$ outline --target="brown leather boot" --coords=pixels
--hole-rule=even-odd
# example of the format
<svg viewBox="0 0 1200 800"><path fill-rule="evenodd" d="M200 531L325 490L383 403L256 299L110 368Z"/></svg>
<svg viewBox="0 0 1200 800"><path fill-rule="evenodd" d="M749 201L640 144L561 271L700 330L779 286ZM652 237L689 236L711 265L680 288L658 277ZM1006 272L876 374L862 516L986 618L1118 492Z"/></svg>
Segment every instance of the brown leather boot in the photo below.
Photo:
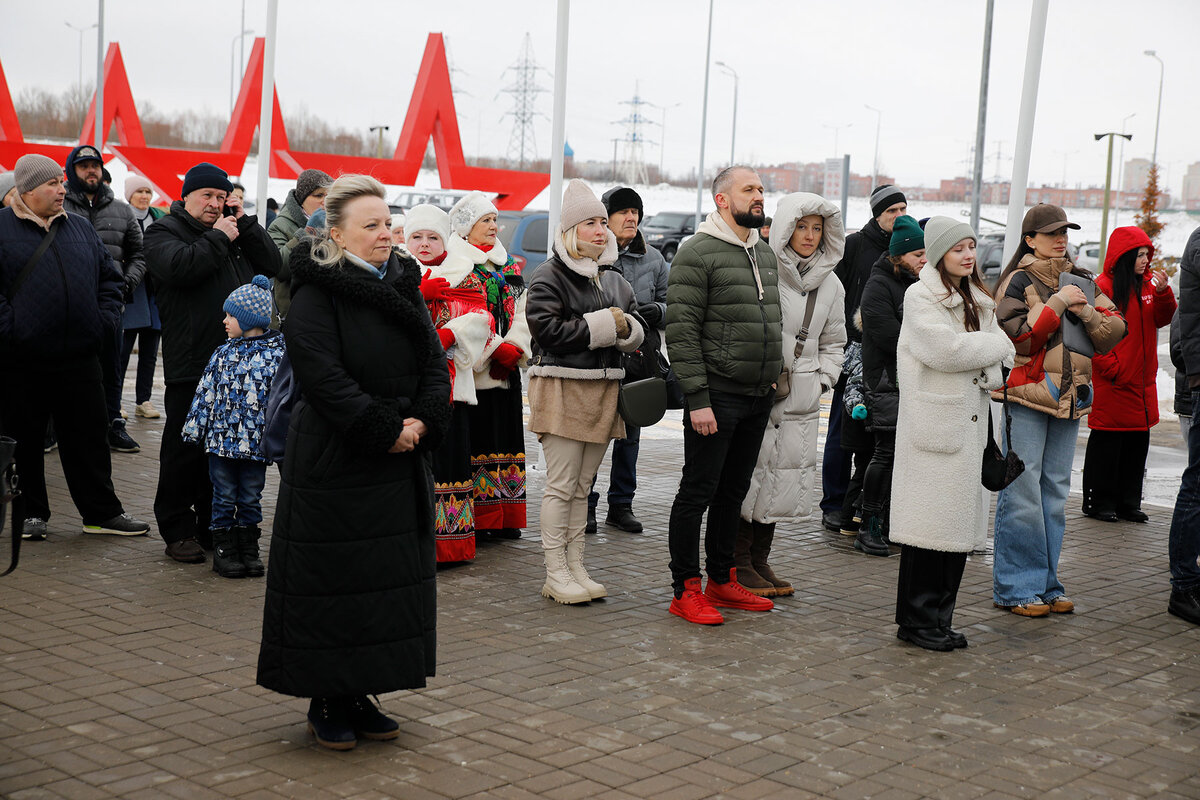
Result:
<svg viewBox="0 0 1200 800"><path fill-rule="evenodd" d="M775 596L790 596L794 594L794 587L788 582L778 577L767 562L773 541L775 529L775 523L766 523L752 522L752 538L750 552L750 561L756 573L775 588Z"/></svg>
<svg viewBox="0 0 1200 800"><path fill-rule="evenodd" d="M754 535L753 528L758 523L751 523L739 518L739 524L737 536L735 540L734 555L737 582L750 593L760 597L773 597L778 593L774 584L759 574L751 562L751 548Z"/></svg>

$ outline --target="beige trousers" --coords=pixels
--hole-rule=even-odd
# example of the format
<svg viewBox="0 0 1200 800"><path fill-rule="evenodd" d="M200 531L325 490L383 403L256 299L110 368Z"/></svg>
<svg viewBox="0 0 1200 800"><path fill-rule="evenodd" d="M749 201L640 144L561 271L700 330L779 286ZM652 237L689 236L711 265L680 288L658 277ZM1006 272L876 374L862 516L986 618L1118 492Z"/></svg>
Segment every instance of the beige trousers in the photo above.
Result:
<svg viewBox="0 0 1200 800"><path fill-rule="evenodd" d="M587 499L592 484L607 449L607 443L602 444L578 441L550 434L542 434L541 441L545 464L546 476L540 515L540 524L543 549L562 547L584 534L587 515Z"/></svg>

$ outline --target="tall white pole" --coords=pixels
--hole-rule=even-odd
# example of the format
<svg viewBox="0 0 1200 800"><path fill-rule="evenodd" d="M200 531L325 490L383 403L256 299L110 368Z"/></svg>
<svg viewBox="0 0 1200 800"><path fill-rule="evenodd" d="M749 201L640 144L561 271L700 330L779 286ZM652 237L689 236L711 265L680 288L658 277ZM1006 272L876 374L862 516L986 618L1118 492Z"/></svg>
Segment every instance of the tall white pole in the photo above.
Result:
<svg viewBox="0 0 1200 800"><path fill-rule="evenodd" d="M708 23L704 78L704 88L702 110L701 137L697 181L697 190L696 207L694 227L698 229L701 222L702 208L705 187L704 160L706 142L707 110L710 72L713 7L714 0L710 0Z"/></svg>
<svg viewBox="0 0 1200 800"><path fill-rule="evenodd" d="M1027 46L1025 70L1020 108L1004 250L1002 263L1006 264L1019 246L1027 185L1040 75L1040 69L1044 44L1049 0L1033 0Z"/></svg>
<svg viewBox="0 0 1200 800"><path fill-rule="evenodd" d="M870 191L874 191L874 187L878 185L878 155L880 139L881 125L881 120L882 114L880 110L870 105L864 104L867 109L877 113L877 124L875 140L874 158L872 164L872 178Z"/></svg>
<svg viewBox="0 0 1200 800"><path fill-rule="evenodd" d="M569 32L569 0L558 0L554 78L554 100L553 104L550 203L549 222L547 233L547 256L553 253L552 244L560 222L564 175L565 121Z"/></svg>
<svg viewBox="0 0 1200 800"><path fill-rule="evenodd" d="M276 43L278 0L268 0L263 71L263 78L260 111L259 140L257 182L255 202L257 210L261 211L258 218L259 223L266 227L266 204L268 180L270 170L274 88L274 66Z"/></svg>
<svg viewBox="0 0 1200 800"><path fill-rule="evenodd" d="M1121 131L1122 135L1118 160L1118 186L1116 194L1116 201L1114 211L1114 228L1119 225L1119 213L1121 209L1123 187L1124 165L1124 160L1123 153L1125 141L1124 134L1126 133L1127 121L1131 118L1136 115L1136 111L1123 118Z"/></svg>
<svg viewBox="0 0 1200 800"><path fill-rule="evenodd" d="M1163 84L1163 79L1165 71L1165 65L1162 59L1156 55L1156 51L1152 50L1145 50L1144 54L1153 58L1160 63L1160 77L1156 117L1154 142L1152 160L1152 165L1157 165L1157 151L1159 127L1161 116L1161 107Z"/></svg>
<svg viewBox="0 0 1200 800"><path fill-rule="evenodd" d="M103 82L104 48L104 0L99 0L98 17L97 67L95 117L95 146L102 156L105 133L104 126Z"/></svg>
<svg viewBox="0 0 1200 800"><path fill-rule="evenodd" d="M990 68L990 56L994 7L994 0L986 0L985 21L979 96L974 160L972 177L971 228L978 233L979 229L985 140L986 118Z"/></svg>

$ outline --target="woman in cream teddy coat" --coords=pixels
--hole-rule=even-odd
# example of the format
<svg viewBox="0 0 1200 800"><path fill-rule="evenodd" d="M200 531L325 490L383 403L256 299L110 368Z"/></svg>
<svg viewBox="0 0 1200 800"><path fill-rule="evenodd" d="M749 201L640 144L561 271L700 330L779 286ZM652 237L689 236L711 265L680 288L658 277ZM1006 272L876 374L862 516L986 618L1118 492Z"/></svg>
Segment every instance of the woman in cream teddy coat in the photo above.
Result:
<svg viewBox="0 0 1200 800"><path fill-rule="evenodd" d="M903 546L899 572L896 619L899 638L929 649L942 651L966 646L966 638L951 629L953 611L968 552L984 544L988 517L981 487L981 462L988 435L989 391L1003 386L1002 367L1013 364L1014 347L997 323L994 300L982 282L975 258L975 233L968 225L946 217L933 217L925 227L927 265L905 295L903 321L897 347L897 365L900 393L892 499L890 540Z"/></svg>

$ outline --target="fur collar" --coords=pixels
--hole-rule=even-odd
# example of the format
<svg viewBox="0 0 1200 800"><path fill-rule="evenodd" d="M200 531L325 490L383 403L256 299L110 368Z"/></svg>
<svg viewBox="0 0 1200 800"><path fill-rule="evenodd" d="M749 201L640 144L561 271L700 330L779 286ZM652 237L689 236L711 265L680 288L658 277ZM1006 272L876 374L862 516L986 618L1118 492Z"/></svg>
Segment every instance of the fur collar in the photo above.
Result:
<svg viewBox="0 0 1200 800"><path fill-rule="evenodd" d="M479 255L489 255L484 253L456 235L451 235L446 242L447 250L447 257L440 265L426 266L418 264L423 273L426 269L431 271L431 277L440 277L446 279L452 287L457 287L472 274L476 265L484 262L474 260Z"/></svg>
<svg viewBox="0 0 1200 800"><path fill-rule="evenodd" d="M14 213L18 218L27 220L33 222L44 230L48 232L53 222L59 217L64 217L68 214L65 210L61 210L49 218L45 219L39 216L28 207L23 201L19 193L13 196L12 208Z"/></svg>
<svg viewBox="0 0 1200 800"><path fill-rule="evenodd" d="M421 299L418 288L420 277L419 265L411 259L402 258L393 251L388 263L387 273L382 280L364 270L345 261L331 266L321 266L311 259L311 240L301 240L292 252L289 263L292 271L292 289L293 295L303 284L312 284L333 298L377 310L409 332L411 344L420 363L425 364L431 356L430 339L427 328L432 325L428 310Z"/></svg>
<svg viewBox="0 0 1200 800"><path fill-rule="evenodd" d="M453 245L454 251L464 254L475 265L482 264L487 261L491 261L496 267L502 267L508 262L508 253L498 239L495 246L489 251L483 251L468 242L456 233L452 233L447 243L448 251Z"/></svg>
<svg viewBox="0 0 1200 800"><path fill-rule="evenodd" d="M572 258L567 252L561 234L555 237L553 244L553 252L565 265L569 269L582 277L591 279L596 277L601 267L608 266L616 262L618 256L616 239L612 231L608 231L607 240L604 250L597 261L584 257L577 259Z"/></svg>

